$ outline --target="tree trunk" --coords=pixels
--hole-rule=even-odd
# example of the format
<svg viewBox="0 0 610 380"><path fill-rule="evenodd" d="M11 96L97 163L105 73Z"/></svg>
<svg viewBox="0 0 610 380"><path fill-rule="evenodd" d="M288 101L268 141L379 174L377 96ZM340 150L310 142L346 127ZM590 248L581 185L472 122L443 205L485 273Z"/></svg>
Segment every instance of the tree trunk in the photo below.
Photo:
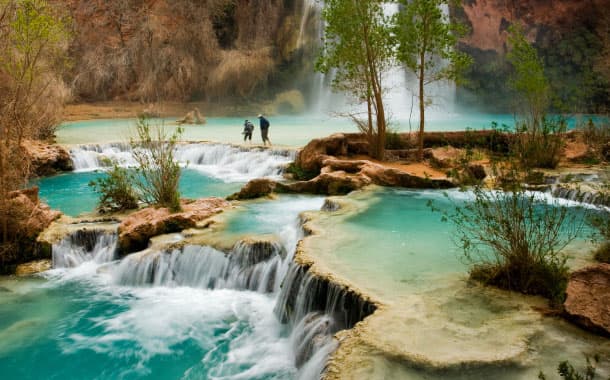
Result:
<svg viewBox="0 0 610 380"><path fill-rule="evenodd" d="M419 162L423 161L424 138L425 118L425 99L424 92L425 56L423 49L420 55L420 62L419 85L419 97L420 119L419 139L418 156L418 160Z"/></svg>

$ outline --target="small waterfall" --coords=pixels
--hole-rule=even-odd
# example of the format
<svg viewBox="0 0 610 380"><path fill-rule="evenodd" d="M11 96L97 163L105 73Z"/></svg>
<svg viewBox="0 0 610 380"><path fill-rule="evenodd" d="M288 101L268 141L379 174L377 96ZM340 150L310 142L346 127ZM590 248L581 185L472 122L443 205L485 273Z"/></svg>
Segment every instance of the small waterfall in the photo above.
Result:
<svg viewBox="0 0 610 380"><path fill-rule="evenodd" d="M279 243L264 241L251 242L239 241L228 254L207 246L187 246L167 252L161 251L144 251L127 256L119 265L115 274L116 281L121 285L138 286L152 285L159 286L184 286L215 289L227 288L242 290L252 290L264 293L272 292L280 285L276 277L278 269L286 255L284 248Z"/></svg>
<svg viewBox="0 0 610 380"><path fill-rule="evenodd" d="M117 234L105 231L101 231L90 229L82 229L71 234L52 246L52 259L54 268L71 268L79 266L84 263L92 261L98 263L104 263L114 260L118 241Z"/></svg>
<svg viewBox="0 0 610 380"><path fill-rule="evenodd" d="M558 186L552 186L550 192L554 197L593 205L610 207L610 194L597 191L589 191L580 189L576 187L556 185Z"/></svg>
<svg viewBox="0 0 610 380"><path fill-rule="evenodd" d="M268 150L257 148L250 149L223 144L188 143L176 146L175 159L193 169L198 170L210 176L229 182L245 182L253 178L266 177L278 177L282 174L284 166L294 160L296 153L291 150ZM74 165L75 171L91 171L110 167L114 161L122 166L131 167L136 165L129 144L120 144L92 145L82 145L71 148L70 152Z"/></svg>

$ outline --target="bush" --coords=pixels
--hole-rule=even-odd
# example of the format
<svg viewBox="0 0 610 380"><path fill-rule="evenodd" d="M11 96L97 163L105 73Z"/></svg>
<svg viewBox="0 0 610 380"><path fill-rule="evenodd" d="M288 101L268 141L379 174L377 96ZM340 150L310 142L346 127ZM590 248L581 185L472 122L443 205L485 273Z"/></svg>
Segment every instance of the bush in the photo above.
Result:
<svg viewBox="0 0 610 380"><path fill-rule="evenodd" d="M472 279L502 288L547 297L555 304L563 301L568 276L567 257L561 251L582 231L583 215L580 209L574 211L559 203L548 204L540 195L526 192L519 183L512 181L509 189L492 191L477 186L473 188L474 201L454 206L450 211L443 212L443 220L450 220L455 226L455 242L463 251L464 256L471 266L470 274ZM495 173L497 177L522 178L516 175L499 175Z"/></svg>
<svg viewBox="0 0 610 380"><path fill-rule="evenodd" d="M595 354L593 362L591 362L590 358L586 356L586 366L584 374L579 372L567 361L563 361L559 363L557 370L562 379L567 380L594 380L596 377L596 365L599 361L599 356ZM544 373L540 372L538 376L539 380L546 380Z"/></svg>
<svg viewBox="0 0 610 380"><path fill-rule="evenodd" d="M594 254L594 258L598 261L608 263L610 263L610 212L603 210L598 211L590 214L588 219L589 225L593 228L594 232L592 238L593 242L597 242L601 243Z"/></svg>
<svg viewBox="0 0 610 380"><path fill-rule="evenodd" d="M181 168L174 158L174 151L179 137L183 131L181 127L169 136L162 126L151 127L147 118L140 117L136 125L137 138L130 141L134 158L138 165L136 171L138 175L134 177L134 183L140 194L141 199L146 203L168 208L172 211L180 211L180 206L179 180L181 175Z"/></svg>
<svg viewBox="0 0 610 380"><path fill-rule="evenodd" d="M319 173L318 171L309 171L305 170L296 164L296 163L293 162L288 165L286 169L286 173L288 173L292 174L295 180L306 181L307 181L316 177Z"/></svg>
<svg viewBox="0 0 610 380"><path fill-rule="evenodd" d="M583 142L589 147L589 152L593 159L600 161L610 161L610 122L606 121L595 124L590 118L589 121L583 125L579 125L578 130L582 133Z"/></svg>
<svg viewBox="0 0 610 380"><path fill-rule="evenodd" d="M531 128L525 124L518 125L516 129L516 137L513 144L512 150L524 168L556 168L559 163L564 145L564 134L567 129L567 125L564 119L550 119L545 117L542 121L540 130Z"/></svg>
<svg viewBox="0 0 610 380"><path fill-rule="evenodd" d="M133 189L133 177L126 168L122 168L115 163L110 171L108 171L106 176L90 182L89 184L94 190L100 194L100 198L98 204L98 209L105 211L120 211L138 208L138 195Z"/></svg>

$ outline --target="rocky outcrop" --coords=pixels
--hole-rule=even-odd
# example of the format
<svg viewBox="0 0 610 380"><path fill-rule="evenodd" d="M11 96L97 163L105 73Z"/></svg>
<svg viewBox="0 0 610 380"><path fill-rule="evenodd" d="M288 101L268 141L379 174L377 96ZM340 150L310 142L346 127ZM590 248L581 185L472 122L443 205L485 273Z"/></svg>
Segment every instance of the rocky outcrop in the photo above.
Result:
<svg viewBox="0 0 610 380"><path fill-rule="evenodd" d="M123 220L118 229L119 237L119 250L121 254L126 254L142 250L146 248L151 238L158 235L169 233L178 232L188 228L199 227L206 227L206 220L212 216L223 211L231 205L224 200L219 198L204 198L193 201L189 200L184 200L181 202L182 212L172 213L166 208L156 208L150 207L136 212L130 215Z"/></svg>
<svg viewBox="0 0 610 380"><path fill-rule="evenodd" d="M598 264L577 271L571 274L566 292L567 296L564 306L567 317L571 320L585 328L604 335L610 336L610 264Z"/></svg>
<svg viewBox="0 0 610 380"><path fill-rule="evenodd" d="M263 197L275 192L278 185L278 183L272 180L265 178L259 178L250 181L238 192L227 197L227 200L242 200L253 199Z"/></svg>
<svg viewBox="0 0 610 380"><path fill-rule="evenodd" d="M304 148L300 150L294 163L303 170L310 172L320 172L323 165L323 161L334 156L346 156L348 153L348 139L346 135L338 133L325 138L311 140Z"/></svg>
<svg viewBox="0 0 610 380"><path fill-rule="evenodd" d="M194 109L186 114L183 118L176 120L177 125L188 124L196 124L201 125L206 123L206 120L203 116L198 109Z"/></svg>
<svg viewBox="0 0 610 380"><path fill-rule="evenodd" d="M44 176L56 174L63 171L69 171L73 170L73 163L69 152L61 146L53 144L49 144L39 141L26 141L23 145L30 156L32 167L32 172L38 176Z"/></svg>
<svg viewBox="0 0 610 380"><path fill-rule="evenodd" d="M50 225L54 220L58 219L62 214L58 211L52 210L45 204L39 201L37 186L32 188L9 193L8 210L9 219L8 224L8 236L13 238L8 242L0 246L0 273L12 273L17 265L31 261L41 259L46 259L50 258L50 251L42 249L36 242L38 235Z"/></svg>

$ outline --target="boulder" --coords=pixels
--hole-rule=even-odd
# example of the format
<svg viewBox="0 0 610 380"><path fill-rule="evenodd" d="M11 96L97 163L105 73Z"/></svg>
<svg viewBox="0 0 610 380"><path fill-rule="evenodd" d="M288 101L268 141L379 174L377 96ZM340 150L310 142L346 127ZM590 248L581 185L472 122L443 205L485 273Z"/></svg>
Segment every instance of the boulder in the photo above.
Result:
<svg viewBox="0 0 610 380"><path fill-rule="evenodd" d="M303 170L310 172L319 172L323 165L322 164L324 160L333 156L346 156L348 152L348 141L345 135L340 133L337 133L325 138L315 139L309 142L304 148L300 150L294 163Z"/></svg>
<svg viewBox="0 0 610 380"><path fill-rule="evenodd" d="M73 163L69 152L61 146L53 144L49 144L39 141L35 141L26 141L23 145L31 159L33 173L39 176L43 176L52 175L64 171L73 171Z"/></svg>
<svg viewBox="0 0 610 380"><path fill-rule="evenodd" d="M130 215L123 220L118 229L119 237L119 253L126 254L145 249L148 245L151 238L155 236L168 233L179 232L187 228L200 227L205 227L204 221L214 215L221 212L230 206L228 202L219 198L204 198L193 201L191 200L181 200L182 212L172 213L166 208L157 208L149 207L136 212Z"/></svg>
<svg viewBox="0 0 610 380"><path fill-rule="evenodd" d="M21 264L16 267L15 274L18 276L28 276L32 275L52 269L52 260L48 259L42 259Z"/></svg>
<svg viewBox="0 0 610 380"><path fill-rule="evenodd" d="M176 120L176 123L180 125L183 124L197 124L201 125L206 123L206 121L204 117L203 117L198 109L193 109L193 110L187 113L183 118Z"/></svg>
<svg viewBox="0 0 610 380"><path fill-rule="evenodd" d="M41 249L41 246L37 242L37 238L40 233L47 228L50 224L62 215L59 211L51 210L49 206L39 201L38 192L38 188L34 187L29 189L18 191L9 192L8 209L9 220L8 227L8 236L16 238L10 242L0 246L0 273L12 273L15 269L17 265L34 260L43 259L48 259L52 256L50 250Z"/></svg>
<svg viewBox="0 0 610 380"><path fill-rule="evenodd" d="M439 168L449 168L454 167L463 154L463 150L455 148L451 146L446 146L444 147L426 149L424 152L424 157L429 160L432 166Z"/></svg>
<svg viewBox="0 0 610 380"><path fill-rule="evenodd" d="M264 178L260 178L249 181L239 192L230 195L226 200L238 200L253 199L266 196L272 193L276 190L278 183L272 180Z"/></svg>
<svg viewBox="0 0 610 380"><path fill-rule="evenodd" d="M589 330L603 335L610 336L610 264L598 264L592 266L586 267L571 274L566 291L567 296L564 305L565 312L568 318L576 323Z"/></svg>
<svg viewBox="0 0 610 380"><path fill-rule="evenodd" d="M331 172L323 173L313 179L308 181L301 181L285 185L284 191L289 192L305 193L331 195L343 195L355 190L360 189L367 185L371 184L371 180L363 175L357 174L350 174L343 171L335 171Z"/></svg>

